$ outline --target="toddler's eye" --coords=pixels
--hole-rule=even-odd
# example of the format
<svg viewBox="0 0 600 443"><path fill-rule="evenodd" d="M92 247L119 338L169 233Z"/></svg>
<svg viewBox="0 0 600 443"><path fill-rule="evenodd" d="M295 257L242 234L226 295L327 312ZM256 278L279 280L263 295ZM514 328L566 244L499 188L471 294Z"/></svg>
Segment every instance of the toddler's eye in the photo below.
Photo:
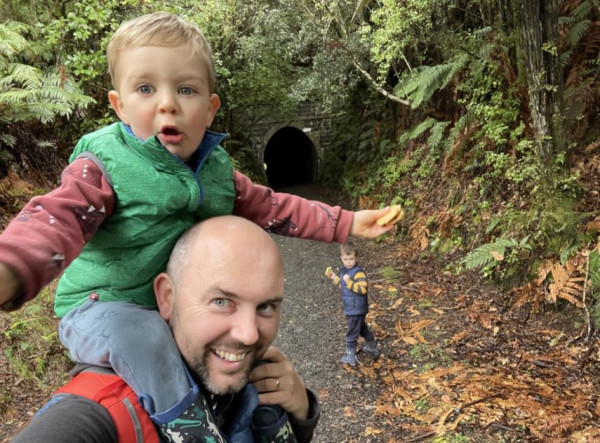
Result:
<svg viewBox="0 0 600 443"><path fill-rule="evenodd" d="M152 92L152 88L148 85L142 85L138 87L139 92L142 94L149 94Z"/></svg>
<svg viewBox="0 0 600 443"><path fill-rule="evenodd" d="M183 86L179 88L179 91L181 95L191 95L193 92L192 88L188 86Z"/></svg>

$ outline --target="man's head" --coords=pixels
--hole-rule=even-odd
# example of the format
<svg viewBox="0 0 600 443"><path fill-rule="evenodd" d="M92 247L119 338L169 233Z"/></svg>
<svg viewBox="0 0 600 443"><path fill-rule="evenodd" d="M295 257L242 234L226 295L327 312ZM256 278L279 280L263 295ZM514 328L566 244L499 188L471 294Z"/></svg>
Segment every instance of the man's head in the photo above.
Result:
<svg viewBox="0 0 600 443"><path fill-rule="evenodd" d="M109 92L109 101L120 119L130 127L135 136L143 140L156 136L169 151L184 161L188 160L197 149L204 136L206 129L210 127L220 105L219 97L214 93L215 83L214 65L210 46L199 29L190 23L175 15L165 12L160 12L142 16L125 23L116 31L107 48L109 69L114 89Z"/></svg>
<svg viewBox="0 0 600 443"><path fill-rule="evenodd" d="M232 216L225 216L209 219L193 227L181 237L173 251L166 272L159 275L155 280L154 288L161 316L168 321L184 359L198 380L206 386L211 393L222 394L237 392L247 383L247 377L253 366L259 360L275 338L280 318L280 307L284 289L283 266L279 251L274 241L258 226L244 219Z"/></svg>
<svg viewBox="0 0 600 443"><path fill-rule="evenodd" d="M348 242L340 246L340 258L343 264L346 268L350 268L354 267L357 263L358 253L357 247L351 242Z"/></svg>

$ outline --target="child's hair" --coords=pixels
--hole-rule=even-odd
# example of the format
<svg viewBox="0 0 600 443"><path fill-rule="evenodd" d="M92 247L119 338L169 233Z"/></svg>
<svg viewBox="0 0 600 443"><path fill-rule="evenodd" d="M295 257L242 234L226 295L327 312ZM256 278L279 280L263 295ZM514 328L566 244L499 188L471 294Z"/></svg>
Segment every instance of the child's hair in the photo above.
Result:
<svg viewBox="0 0 600 443"><path fill-rule="evenodd" d="M350 242L341 245L340 248L340 255L348 255L352 254L356 256L358 256L358 250L354 243Z"/></svg>
<svg viewBox="0 0 600 443"><path fill-rule="evenodd" d="M122 24L112 37L107 47L107 57L109 71L114 88L116 85L115 72L119 52L125 49L148 46L173 47L188 44L193 54L202 58L207 68L209 93L213 94L215 86L215 76L214 63L211 48L200 29L191 23L176 15L166 12L157 12L138 17ZM160 64L160 59L155 61Z"/></svg>

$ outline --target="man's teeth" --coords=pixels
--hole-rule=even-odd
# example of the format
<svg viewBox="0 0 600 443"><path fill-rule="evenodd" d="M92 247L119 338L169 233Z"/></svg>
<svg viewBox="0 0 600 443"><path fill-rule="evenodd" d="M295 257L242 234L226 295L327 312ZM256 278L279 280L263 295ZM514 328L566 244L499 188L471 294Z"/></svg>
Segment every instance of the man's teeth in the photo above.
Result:
<svg viewBox="0 0 600 443"><path fill-rule="evenodd" d="M233 362L240 361L245 357L246 353L237 354L231 353L226 352L218 350L214 350L215 354L219 356L221 358L228 361Z"/></svg>

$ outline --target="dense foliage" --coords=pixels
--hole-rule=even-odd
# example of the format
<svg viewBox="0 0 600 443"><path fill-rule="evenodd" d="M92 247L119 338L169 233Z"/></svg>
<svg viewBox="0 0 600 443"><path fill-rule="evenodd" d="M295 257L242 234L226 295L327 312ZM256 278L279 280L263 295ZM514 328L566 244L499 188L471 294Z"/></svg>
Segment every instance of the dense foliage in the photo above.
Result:
<svg viewBox="0 0 600 443"><path fill-rule="evenodd" d="M600 36L600 6L597 0L452 0L285 0L121 1L113 0L68 2L49 0L42 5L34 1L2 3L0 34L0 175L49 149L62 156L80 135L114 118L105 98L110 86L104 55L107 39L120 22L140 13L162 9L178 13L201 26L213 46L218 72L218 91L223 104L215 127L230 133L226 147L247 171L254 167L249 142L252 127L267 115L292 115L299 103L312 100L332 115L336 135L322 178L342 176L343 187L363 205L403 204L408 215L398 240L411 243L423 253L453 257L451 270L476 269L513 291L516 303L565 300L588 309L600 285L600 263L596 241L597 223L593 223L596 180L591 180L600 165L600 143L596 143ZM563 289L581 277L592 283L573 293ZM565 284L557 288L559 269L570 270Z"/></svg>

